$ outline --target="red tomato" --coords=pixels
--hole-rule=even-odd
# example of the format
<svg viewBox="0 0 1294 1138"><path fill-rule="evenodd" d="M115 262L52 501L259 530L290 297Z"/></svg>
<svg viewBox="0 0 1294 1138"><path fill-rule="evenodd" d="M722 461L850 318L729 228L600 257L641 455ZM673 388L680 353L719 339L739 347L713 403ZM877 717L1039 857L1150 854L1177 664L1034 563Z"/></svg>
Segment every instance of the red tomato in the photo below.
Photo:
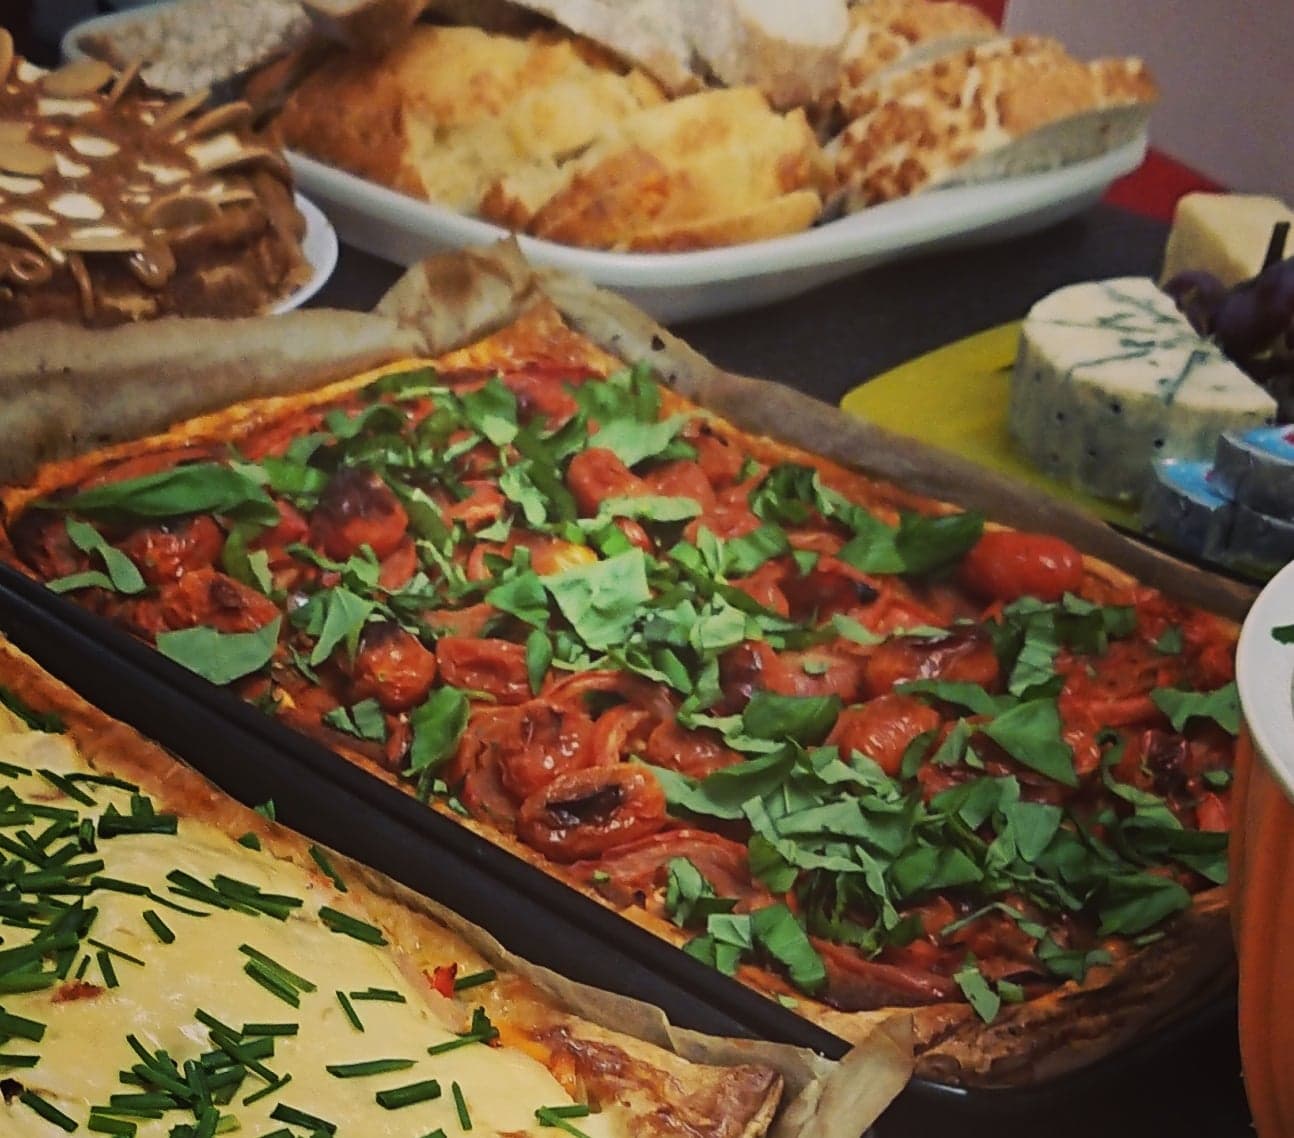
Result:
<svg viewBox="0 0 1294 1138"><path fill-rule="evenodd" d="M1227 800L1219 794L1208 792L1202 796L1196 807L1196 822L1199 829L1205 831L1226 832L1229 828L1229 808Z"/></svg>
<svg viewBox="0 0 1294 1138"><path fill-rule="evenodd" d="M441 511L445 519L462 521L468 530L475 531L495 521L503 515L506 499L492 482L478 481L465 481L464 486L472 492L465 500L453 502Z"/></svg>
<svg viewBox="0 0 1294 1138"><path fill-rule="evenodd" d="M1084 580L1082 554L1065 540L1047 535L1015 531L997 530L985 533L962 561L958 574L964 586L983 600L1010 602L1027 595L1046 601L1057 601L1067 592L1077 591Z"/></svg>
<svg viewBox="0 0 1294 1138"><path fill-rule="evenodd" d="M602 501L609 498L642 496L650 492L645 482L631 472L613 451L595 446L573 456L567 471L566 484L575 499L582 516L596 515Z"/></svg>
<svg viewBox="0 0 1294 1138"><path fill-rule="evenodd" d="M366 625L351 670L354 696L358 699L375 698L386 711L396 712L409 710L425 699L436 677L437 669L436 656L413 635L393 623L383 622Z"/></svg>
<svg viewBox="0 0 1294 1138"><path fill-rule="evenodd" d="M869 696L878 696L890 691L898 683L920 679L934 679L975 683L991 688L998 682L1000 666L991 642L984 635L966 632L953 632L942 638L895 637L878 646L866 659L864 690Z"/></svg>
<svg viewBox="0 0 1294 1138"><path fill-rule="evenodd" d="M698 455L697 461L714 490L720 490L731 486L739 480L745 461L741 448L715 434L712 428L703 420L691 421L684 429L683 438L696 448Z"/></svg>
<svg viewBox="0 0 1294 1138"><path fill-rule="evenodd" d="M717 734L706 729L690 730L684 728L671 718L663 721L653 730L646 742L645 757L651 764L680 772L695 778L703 778L717 770L743 761L742 756L724 745Z"/></svg>
<svg viewBox="0 0 1294 1138"><path fill-rule="evenodd" d="M916 697L888 692L858 707L851 707L842 712L826 741L827 745L839 746L845 753L855 750L874 760L891 777L897 776L905 750L916 737L941 725L941 717L936 710Z"/></svg>
<svg viewBox="0 0 1294 1138"><path fill-rule="evenodd" d="M645 480L651 491L664 496L686 498L697 501L703 510L712 506L715 500L715 492L701 467L696 462L680 460L665 463L645 474Z"/></svg>
<svg viewBox="0 0 1294 1138"><path fill-rule="evenodd" d="M248 545L249 550L264 550L267 554L269 567L273 569L281 568L293 562L293 557L285 551L287 546L303 541L308 532L309 526L305 519L297 509L285 500L277 500L276 505L281 519L275 526L257 535Z"/></svg>
<svg viewBox="0 0 1294 1138"><path fill-rule="evenodd" d="M212 565L219 556L224 542L224 535L217 524L207 515L198 515L187 521L169 522L153 527L134 530L118 547L136 564L147 583L158 585L177 580L188 571Z"/></svg>
<svg viewBox="0 0 1294 1138"><path fill-rule="evenodd" d="M180 629L206 625L225 633L254 631L263 627L280 615L276 604L259 592L224 574L211 569L198 569L185 574L175 584L163 587L160 597L163 617L168 628Z"/></svg>
<svg viewBox="0 0 1294 1138"><path fill-rule="evenodd" d="M593 757L591 742L594 730L592 721L581 709L544 700L532 700L518 706L494 708L473 717L467 731L472 741L464 740L463 746L476 745L482 749L481 762L497 763L501 784L517 801L521 801L545 787L562 772L587 766Z"/></svg>
<svg viewBox="0 0 1294 1138"><path fill-rule="evenodd" d="M408 520L405 510L393 492L379 476L372 472L344 466L332 478L323 492L311 518L311 541L326 555L335 560L346 560L367 544L379 560L392 554L405 538Z"/></svg>
<svg viewBox="0 0 1294 1138"><path fill-rule="evenodd" d="M475 639L457 636L443 636L436 643L436 655L441 673L446 682L457 688L486 693L501 703L510 704L520 703L530 698L531 692L523 645L496 638Z"/></svg>
<svg viewBox="0 0 1294 1138"><path fill-rule="evenodd" d="M653 774L641 767L624 764L568 770L523 801L517 821L517 834L524 842L556 861L567 862L593 857L607 850L658 832L667 822L665 795Z"/></svg>

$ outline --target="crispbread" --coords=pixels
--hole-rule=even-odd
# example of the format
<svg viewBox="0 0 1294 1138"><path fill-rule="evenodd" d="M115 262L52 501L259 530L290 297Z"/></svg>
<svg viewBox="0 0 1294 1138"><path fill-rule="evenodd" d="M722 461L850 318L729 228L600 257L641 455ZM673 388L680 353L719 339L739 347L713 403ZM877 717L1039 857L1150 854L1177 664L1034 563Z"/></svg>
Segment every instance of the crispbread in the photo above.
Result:
<svg viewBox="0 0 1294 1138"><path fill-rule="evenodd" d="M993 41L913 68L885 74L859 92L854 104L857 116L828 147L847 210L858 209L937 185L1050 168L1093 154L1131 136L1147 116L1157 90L1143 62L1125 58L1083 63L1070 56L1058 42L1038 36Z"/></svg>
<svg viewBox="0 0 1294 1138"><path fill-rule="evenodd" d="M997 35L996 26L981 10L963 0L865 0L850 8L850 29L843 49L836 99L845 115L852 119L862 112L861 90L887 69L913 66L935 57L959 51Z"/></svg>
<svg viewBox="0 0 1294 1138"><path fill-rule="evenodd" d="M624 249L679 249L767 237L808 227L819 212L817 144L801 110L778 116L754 87L694 94L629 116L587 151L567 163L539 163L497 181L482 200L482 215L534 235L573 244Z"/></svg>

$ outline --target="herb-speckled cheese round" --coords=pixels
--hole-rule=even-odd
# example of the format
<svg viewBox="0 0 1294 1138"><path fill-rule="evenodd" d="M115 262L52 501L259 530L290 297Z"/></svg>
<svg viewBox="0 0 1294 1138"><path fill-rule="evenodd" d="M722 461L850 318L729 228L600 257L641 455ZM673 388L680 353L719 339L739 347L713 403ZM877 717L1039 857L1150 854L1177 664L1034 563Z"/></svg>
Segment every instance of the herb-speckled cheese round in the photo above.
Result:
<svg viewBox="0 0 1294 1138"><path fill-rule="evenodd" d="M1169 298L1149 278L1125 278L1068 286L1037 302L1025 320L1011 385L1010 430L1017 445L1037 466L1058 479L1098 496L1123 500L1138 499L1149 483L1153 459L1211 457L1219 434L1228 429L1245 429L1274 421L1276 401L1225 357L1215 345L1199 336Z"/></svg>

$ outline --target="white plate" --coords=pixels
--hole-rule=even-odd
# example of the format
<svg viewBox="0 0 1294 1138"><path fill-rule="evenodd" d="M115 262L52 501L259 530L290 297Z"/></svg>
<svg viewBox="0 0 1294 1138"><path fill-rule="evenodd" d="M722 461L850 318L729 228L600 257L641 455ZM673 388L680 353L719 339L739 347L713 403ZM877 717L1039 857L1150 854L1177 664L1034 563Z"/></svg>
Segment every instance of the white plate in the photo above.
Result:
<svg viewBox="0 0 1294 1138"><path fill-rule="evenodd" d="M1144 158L1147 142L1144 134L1108 153L1061 169L979 185L946 188L877 206L794 235L731 247L684 253L616 253L581 249L522 236L519 244L532 263L573 271L625 295L660 320L686 320L740 310L784 299L863 269L934 249L976 244L1032 232L1080 212L1096 202L1114 179L1136 168ZM344 242L400 264L412 264L431 252L493 242L508 234L500 227L403 194L290 151L288 157L301 187L326 209Z"/></svg>
<svg viewBox="0 0 1294 1138"><path fill-rule="evenodd" d="M1294 802L1294 644L1281 644L1272 637L1272 628L1294 624L1294 562L1274 576L1252 605L1243 625L1237 650L1237 681L1242 708L1258 750L1290 799Z"/></svg>
<svg viewBox="0 0 1294 1138"><path fill-rule="evenodd" d="M328 219L314 203L298 192L295 196L295 204L305 219L306 227L302 243L302 252L312 269L312 275L292 293L278 302L270 311L277 314L297 308L315 295L332 274L338 259L339 247L337 234Z"/></svg>

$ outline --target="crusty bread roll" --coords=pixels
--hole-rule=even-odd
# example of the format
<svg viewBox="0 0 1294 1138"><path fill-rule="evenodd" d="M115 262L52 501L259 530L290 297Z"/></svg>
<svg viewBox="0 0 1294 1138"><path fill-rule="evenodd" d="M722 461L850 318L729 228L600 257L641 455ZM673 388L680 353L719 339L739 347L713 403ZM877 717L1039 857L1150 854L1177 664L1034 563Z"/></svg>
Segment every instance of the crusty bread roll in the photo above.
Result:
<svg viewBox="0 0 1294 1138"><path fill-rule="evenodd" d="M565 163L539 162L499 180L484 196L480 212L487 218L540 237L577 245L632 250L678 250L756 240L804 229L817 217L822 203L816 187L820 173L818 145L802 111L779 115L753 87L698 93L628 116L583 154Z"/></svg>
<svg viewBox="0 0 1294 1138"><path fill-rule="evenodd" d="M851 119L863 112L864 88L887 69L915 66L930 59L960 51L998 35L996 25L981 10L965 0L863 0L849 9L850 26L843 50L836 99L845 114Z"/></svg>
<svg viewBox="0 0 1294 1138"><path fill-rule="evenodd" d="M1157 90L1145 65L1137 59L1108 59L1086 64L1075 59L1056 41L1035 36L992 41L909 69L885 73L858 93L858 115L828 147L844 208L852 211L942 184L978 181L1062 166L1099 153L1134 136L1146 120Z"/></svg>

